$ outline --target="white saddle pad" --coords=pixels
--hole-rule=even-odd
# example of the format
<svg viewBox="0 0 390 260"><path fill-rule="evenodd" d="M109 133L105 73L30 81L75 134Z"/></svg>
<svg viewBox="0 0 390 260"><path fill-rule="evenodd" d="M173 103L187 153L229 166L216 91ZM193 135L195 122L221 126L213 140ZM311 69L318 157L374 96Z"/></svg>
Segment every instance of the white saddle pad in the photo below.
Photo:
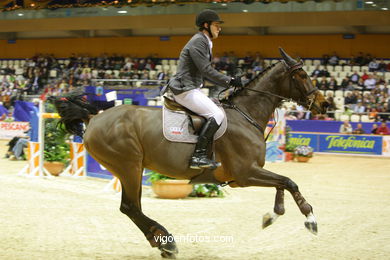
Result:
<svg viewBox="0 0 390 260"><path fill-rule="evenodd" d="M170 141L175 142L193 143L197 143L198 136L194 134L194 130L190 122L189 116L183 111L174 111L170 110L163 106L163 133L165 138ZM227 120L226 115L220 127L214 136L214 141L220 137L225 133L227 126ZM222 107L221 108L225 113Z"/></svg>

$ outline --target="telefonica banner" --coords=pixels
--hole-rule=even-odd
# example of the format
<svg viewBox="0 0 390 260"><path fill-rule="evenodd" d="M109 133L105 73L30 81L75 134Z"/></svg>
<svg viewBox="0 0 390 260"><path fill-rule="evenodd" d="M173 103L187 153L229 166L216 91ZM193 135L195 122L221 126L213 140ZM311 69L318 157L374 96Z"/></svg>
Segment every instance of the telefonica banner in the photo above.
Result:
<svg viewBox="0 0 390 260"><path fill-rule="evenodd" d="M385 136L363 135L353 135L333 134L329 134L315 133L317 134L308 133L292 132L290 140L293 144L302 145L307 145L312 146L315 152L339 153L348 154L357 154L378 155L389 156L388 149L388 138Z"/></svg>

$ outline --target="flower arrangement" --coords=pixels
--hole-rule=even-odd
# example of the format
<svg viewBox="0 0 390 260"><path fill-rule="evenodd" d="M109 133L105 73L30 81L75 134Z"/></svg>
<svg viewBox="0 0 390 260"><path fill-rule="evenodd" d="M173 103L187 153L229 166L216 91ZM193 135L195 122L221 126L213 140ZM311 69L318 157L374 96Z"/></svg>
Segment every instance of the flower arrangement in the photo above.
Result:
<svg viewBox="0 0 390 260"><path fill-rule="evenodd" d="M224 194L220 186L213 184L195 184L192 191L189 196L192 197L224 197ZM154 171L150 171L145 174L148 178L145 183L152 183L162 180L175 180L175 179L164 175Z"/></svg>
<svg viewBox="0 0 390 260"><path fill-rule="evenodd" d="M310 158L313 156L313 148L309 146L305 145L300 145L295 148L294 151L295 156L307 157Z"/></svg>

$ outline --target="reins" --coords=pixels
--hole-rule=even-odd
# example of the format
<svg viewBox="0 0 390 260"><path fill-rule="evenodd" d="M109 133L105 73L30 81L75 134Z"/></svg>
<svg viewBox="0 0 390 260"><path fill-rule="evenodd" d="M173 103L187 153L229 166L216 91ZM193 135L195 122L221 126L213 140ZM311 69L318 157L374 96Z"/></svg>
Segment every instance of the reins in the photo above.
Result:
<svg viewBox="0 0 390 260"><path fill-rule="evenodd" d="M223 105L227 108L233 109L240 113L243 117L260 131L260 132L264 133L263 127L261 126L247 114L243 111L236 105L232 103L230 99L227 99ZM283 101L289 102L293 101L300 105L305 106L308 104L299 100L297 102L291 98L289 98L263 90L257 90L244 87L238 91L246 90L274 97L280 99L279 104ZM310 102L308 107L308 111L313 106L317 96L315 92L319 89L315 88L307 93L303 93L302 88L297 88L301 95L307 97L314 94L314 98L310 98ZM285 61L282 61L288 68L290 76L294 71L303 68L303 63L302 61L290 67ZM276 119L274 113L274 124L271 129L268 133L265 139L266 141L278 122ZM289 88L290 94L292 88L290 80ZM227 89L220 91L219 95L223 92L227 90ZM290 79L295 82L294 76ZM237 91L234 89L233 93ZM314 107L318 110L317 106Z"/></svg>

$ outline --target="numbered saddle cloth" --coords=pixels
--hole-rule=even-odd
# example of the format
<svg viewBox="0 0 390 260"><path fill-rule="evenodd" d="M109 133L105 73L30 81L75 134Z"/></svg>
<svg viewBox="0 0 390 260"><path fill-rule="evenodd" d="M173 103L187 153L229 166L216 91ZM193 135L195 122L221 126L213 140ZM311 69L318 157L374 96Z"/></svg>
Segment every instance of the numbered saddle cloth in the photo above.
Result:
<svg viewBox="0 0 390 260"><path fill-rule="evenodd" d="M175 101L165 99L165 103L162 110L163 112L163 133L165 138L170 141L175 142L193 143L197 143L198 135L196 134L206 120L204 118L202 124L196 127L197 123L194 122L196 118L201 118L203 117L191 115L183 110L174 110L167 108L167 103ZM225 113L225 117L220 127L214 136L214 141L220 137L225 133L227 126L227 119ZM224 114L225 112L221 106L218 106L223 110Z"/></svg>

